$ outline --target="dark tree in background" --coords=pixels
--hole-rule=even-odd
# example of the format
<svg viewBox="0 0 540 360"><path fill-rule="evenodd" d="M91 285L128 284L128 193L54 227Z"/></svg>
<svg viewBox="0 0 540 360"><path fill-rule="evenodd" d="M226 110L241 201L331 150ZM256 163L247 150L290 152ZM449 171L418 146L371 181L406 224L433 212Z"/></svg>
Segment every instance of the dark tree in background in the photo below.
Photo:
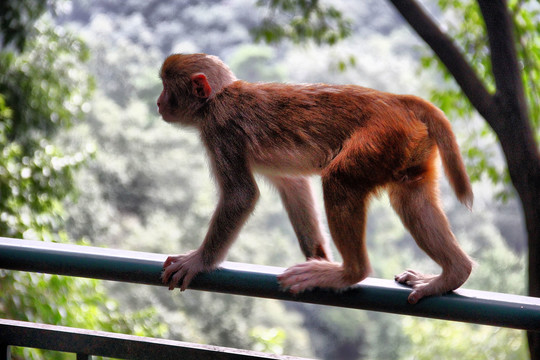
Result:
<svg viewBox="0 0 540 360"><path fill-rule="evenodd" d="M416 32L433 50L455 79L471 103L497 135L505 156L511 180L522 204L527 229L529 258L529 295L540 298L540 156L530 119L515 44L515 38L512 20L505 0L477 0L484 19L488 36L492 70L496 88L492 94L449 37L441 31L435 23L415 1L390 0L392 3ZM535 359L540 358L540 333L529 332L528 336L531 358Z"/></svg>

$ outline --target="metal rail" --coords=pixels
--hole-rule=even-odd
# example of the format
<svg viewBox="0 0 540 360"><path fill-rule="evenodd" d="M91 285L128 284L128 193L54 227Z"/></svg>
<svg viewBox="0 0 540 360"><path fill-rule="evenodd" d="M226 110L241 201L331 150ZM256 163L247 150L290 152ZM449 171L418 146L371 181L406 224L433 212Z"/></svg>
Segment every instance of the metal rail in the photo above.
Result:
<svg viewBox="0 0 540 360"><path fill-rule="evenodd" d="M302 302L417 316L536 331L540 331L540 298L512 295L481 291L461 289L446 295L422 299L417 305L411 305L406 301L411 289L389 280L369 278L343 292L317 289L296 296L281 290L275 276L282 272L282 268L225 262L220 269L199 275L193 280L190 289ZM166 255L83 246L4 238L0 238L0 268L14 270L38 272L162 286L160 276Z"/></svg>
<svg viewBox="0 0 540 360"><path fill-rule="evenodd" d="M0 360L10 360L9 346L19 346L74 353L78 354L77 359L89 360L94 356L99 356L137 360L174 360L261 360L265 359L286 360L308 360L308 359L289 356L275 355L246 350L161 339L98 331L88 330L66 327L11 320L0 319Z"/></svg>

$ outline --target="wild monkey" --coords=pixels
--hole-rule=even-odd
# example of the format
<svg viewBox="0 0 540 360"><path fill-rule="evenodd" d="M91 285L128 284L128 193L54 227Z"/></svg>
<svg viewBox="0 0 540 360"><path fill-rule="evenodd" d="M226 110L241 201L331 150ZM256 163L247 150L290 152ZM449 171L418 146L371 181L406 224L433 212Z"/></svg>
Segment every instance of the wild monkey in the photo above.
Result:
<svg viewBox="0 0 540 360"><path fill-rule="evenodd" d="M256 171L268 177L278 190L304 253L308 261L288 268L279 278L281 286L294 293L315 287L346 288L364 279L371 272L365 241L365 226L368 203L371 195L387 188L393 207L418 244L443 269L440 275L426 275L410 270L396 276L396 281L413 287L408 301L415 304L422 297L441 294L459 288L472 272L472 262L457 243L439 203L436 161L439 152L447 176L458 199L470 208L473 201L472 189L451 127L443 112L430 103L415 96L396 95L353 85L296 85L276 83L250 83L238 80L226 65L216 57L204 54L176 55L168 56L159 72L163 83L163 90L157 101L159 112L166 122L197 128L207 151L220 194L219 201L203 243L199 248L186 254L168 257L164 264L163 282L171 289L179 285L184 291L196 274L216 268L222 261L243 224L255 206L260 192L252 174ZM331 261L327 241L321 230L308 176L318 173L322 179L324 203L331 236L343 258L342 264Z"/></svg>

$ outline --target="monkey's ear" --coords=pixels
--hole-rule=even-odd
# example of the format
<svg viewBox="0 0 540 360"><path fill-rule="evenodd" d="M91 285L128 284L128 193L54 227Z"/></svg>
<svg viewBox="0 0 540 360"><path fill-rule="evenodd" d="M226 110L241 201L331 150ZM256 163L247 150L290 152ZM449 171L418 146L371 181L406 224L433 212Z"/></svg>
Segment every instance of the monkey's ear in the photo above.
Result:
<svg viewBox="0 0 540 360"><path fill-rule="evenodd" d="M193 75L192 74L191 79L193 90L193 94L198 97L201 98L208 98L210 95L212 91L211 87L206 77L203 73L197 73Z"/></svg>

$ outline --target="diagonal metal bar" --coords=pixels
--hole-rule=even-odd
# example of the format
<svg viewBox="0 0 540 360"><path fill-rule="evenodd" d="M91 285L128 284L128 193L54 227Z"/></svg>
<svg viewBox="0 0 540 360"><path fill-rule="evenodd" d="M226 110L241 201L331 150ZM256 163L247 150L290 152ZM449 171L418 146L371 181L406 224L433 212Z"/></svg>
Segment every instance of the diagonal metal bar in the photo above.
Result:
<svg viewBox="0 0 540 360"><path fill-rule="evenodd" d="M137 360L152 360L156 359L165 360L171 359L194 360L282 360L307 360L309 359L290 356L275 355L246 350L161 339L99 331L81 329L37 323L0 319L0 337L3 343L15 346L29 347L59 351L77 353L77 359L91 359L92 355Z"/></svg>
<svg viewBox="0 0 540 360"><path fill-rule="evenodd" d="M423 299L416 305L408 304L407 298L411 290L392 281L379 279L369 278L343 292L317 289L295 296L280 289L276 276L282 272L282 268L225 262L221 268L212 272L198 275L193 281L190 289L301 302L425 317L536 331L540 331L540 298L513 295L473 290L461 289L447 295ZM24 240L0 238L0 269L27 271L119 281L142 284L163 286L160 279L162 264L167 256L158 254Z"/></svg>

